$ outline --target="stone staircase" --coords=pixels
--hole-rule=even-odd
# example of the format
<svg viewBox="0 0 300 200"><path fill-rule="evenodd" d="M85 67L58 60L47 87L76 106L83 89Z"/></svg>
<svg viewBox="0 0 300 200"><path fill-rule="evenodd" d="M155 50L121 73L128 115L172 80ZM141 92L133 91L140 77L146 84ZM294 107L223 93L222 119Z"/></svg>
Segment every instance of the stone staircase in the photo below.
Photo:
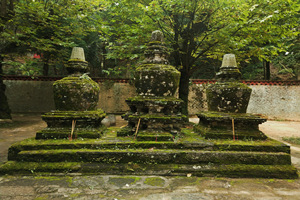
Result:
<svg viewBox="0 0 300 200"><path fill-rule="evenodd" d="M102 174L109 174L122 175L126 174L139 175L164 175L185 176L189 174L195 176L211 176L244 177L285 178L297 178L297 170L291 164L290 147L277 141L270 139L262 141L255 141L207 140L189 129L182 129L182 133L180 137L174 139L174 141L139 141L132 137L117 137L117 128L109 128L100 139L79 138L71 141L67 139L28 139L13 145L9 148L8 162L0 167L0 174L34 174L38 173L55 174L59 173Z"/></svg>

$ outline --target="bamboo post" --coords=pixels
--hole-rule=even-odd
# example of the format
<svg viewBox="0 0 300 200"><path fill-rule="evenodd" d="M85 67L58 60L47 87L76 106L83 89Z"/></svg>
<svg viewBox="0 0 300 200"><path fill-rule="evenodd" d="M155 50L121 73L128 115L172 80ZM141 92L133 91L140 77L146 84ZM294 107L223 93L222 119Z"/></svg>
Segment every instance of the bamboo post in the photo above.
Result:
<svg viewBox="0 0 300 200"><path fill-rule="evenodd" d="M138 124L136 130L134 139L136 139L137 134L139 129L141 119L139 118Z"/></svg>
<svg viewBox="0 0 300 200"><path fill-rule="evenodd" d="M72 124L71 135L69 139L71 142L72 140L72 138L75 127L76 123L76 120L72 120Z"/></svg>
<svg viewBox="0 0 300 200"><path fill-rule="evenodd" d="M235 140L235 131L234 122L234 118L232 118L232 123L233 137L234 142Z"/></svg>

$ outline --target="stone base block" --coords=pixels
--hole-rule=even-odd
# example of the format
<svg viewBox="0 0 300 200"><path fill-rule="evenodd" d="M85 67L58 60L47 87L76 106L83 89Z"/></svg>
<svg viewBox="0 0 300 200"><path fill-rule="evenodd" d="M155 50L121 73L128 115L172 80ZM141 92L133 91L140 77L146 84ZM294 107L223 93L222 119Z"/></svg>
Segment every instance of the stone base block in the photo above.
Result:
<svg viewBox="0 0 300 200"><path fill-rule="evenodd" d="M196 115L199 117L199 124L194 127L194 130L206 138L215 139L231 139L236 140L234 139L245 140L263 140L267 139L267 136L259 130L259 124L260 124L266 121L266 119L258 115L249 114L241 113L233 113L211 112L203 112Z"/></svg>
<svg viewBox="0 0 300 200"><path fill-rule="evenodd" d="M43 115L42 114L42 119L46 122L48 127L51 128L62 128L62 127L66 128L70 128L72 127L72 123L76 122L75 127L78 128L97 128L102 126L101 122L105 117L106 115L103 110L99 109L98 110L92 111L60 111L58 110L47 113Z"/></svg>

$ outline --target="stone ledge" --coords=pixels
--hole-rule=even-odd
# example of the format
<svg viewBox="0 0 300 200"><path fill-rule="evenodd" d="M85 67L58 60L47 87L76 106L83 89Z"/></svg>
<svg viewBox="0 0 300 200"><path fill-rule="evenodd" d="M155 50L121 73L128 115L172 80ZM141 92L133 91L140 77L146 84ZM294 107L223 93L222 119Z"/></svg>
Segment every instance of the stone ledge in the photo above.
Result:
<svg viewBox="0 0 300 200"><path fill-rule="evenodd" d="M38 175L38 174L47 175L58 175L87 174L108 175L106 174L117 175L144 175L179 176L186 176L188 173L194 176L219 177L268 178L293 179L298 179L297 169L290 165L216 165L210 164L206 165L200 164L195 165L161 164L152 165L146 164L126 163L128 164L113 164L89 163L67 162L48 162L44 163L30 162L18 162L10 161L0 166L0 175L9 174Z"/></svg>

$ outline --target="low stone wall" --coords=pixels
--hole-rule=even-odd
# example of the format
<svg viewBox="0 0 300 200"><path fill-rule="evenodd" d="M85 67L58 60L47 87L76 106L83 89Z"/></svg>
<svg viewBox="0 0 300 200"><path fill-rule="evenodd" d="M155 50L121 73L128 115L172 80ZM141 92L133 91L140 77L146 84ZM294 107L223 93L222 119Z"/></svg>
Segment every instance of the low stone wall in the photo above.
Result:
<svg viewBox="0 0 300 200"><path fill-rule="evenodd" d="M4 84L6 85L6 94L10 108L14 112L48 112L55 109L52 87L54 81L34 81L12 80L4 80ZM106 82L99 83L100 91L98 107L102 109L108 113L123 113L130 109L129 108L124 100L135 95L135 87L127 83L118 83L111 81L104 81Z"/></svg>
<svg viewBox="0 0 300 200"><path fill-rule="evenodd" d="M54 109L54 104L52 88L54 81L34 81L12 80L4 80L4 84L6 85L6 94L10 108L12 112L47 112Z"/></svg>
<svg viewBox="0 0 300 200"><path fill-rule="evenodd" d="M265 115L272 118L295 120L300 120L300 85L269 85L271 84L258 85L250 84L250 86L253 90L251 96L249 105L247 111L249 113L256 113ZM55 81L35 81L13 80L6 80L3 81L7 85L6 93L10 107L13 112L48 112L55 109L54 105L52 89L52 85ZM118 82L111 80L109 81L98 81L100 86L100 93L98 106L108 113L123 113L129 110L125 100L130 97L135 96L135 87L127 82L129 81ZM204 82L195 82L190 86L189 107L189 113L192 114L207 110L207 106L205 90L209 81Z"/></svg>
<svg viewBox="0 0 300 200"><path fill-rule="evenodd" d="M300 86L298 85L249 85L250 88L252 88L252 92L247 110L247 113L251 113L260 114L264 115L271 119L280 119L295 120L300 121ZM206 95L205 91L208 84L194 84L190 86L189 107L189 113L192 114L207 110L207 106Z"/></svg>
<svg viewBox="0 0 300 200"><path fill-rule="evenodd" d="M263 114L271 118L283 119L296 120L300 120L300 86L265 86L251 85L252 92L247 112L252 113L258 113Z"/></svg>

